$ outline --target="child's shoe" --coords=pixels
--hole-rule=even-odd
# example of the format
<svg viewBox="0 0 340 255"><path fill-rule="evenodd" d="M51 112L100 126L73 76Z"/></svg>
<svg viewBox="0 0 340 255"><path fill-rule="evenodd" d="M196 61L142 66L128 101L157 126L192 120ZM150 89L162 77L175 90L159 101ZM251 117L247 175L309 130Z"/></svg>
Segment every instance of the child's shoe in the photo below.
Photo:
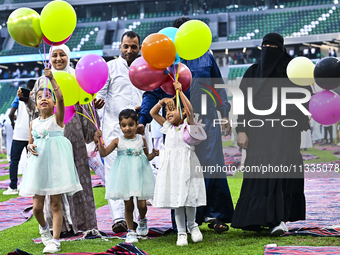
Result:
<svg viewBox="0 0 340 255"><path fill-rule="evenodd" d="M46 246L43 251L43 253L55 253L60 251L60 242L56 240L52 239L54 240L50 240Z"/></svg>
<svg viewBox="0 0 340 255"><path fill-rule="evenodd" d="M125 242L130 243L137 243L138 241L137 237L137 233L133 230L128 230L128 232L126 236Z"/></svg>
<svg viewBox="0 0 340 255"><path fill-rule="evenodd" d="M178 233L177 244L176 242L177 246L184 246L188 245L187 236L187 234L185 233L180 233L179 235Z"/></svg>
<svg viewBox="0 0 340 255"><path fill-rule="evenodd" d="M148 233L147 220L146 218L142 219L139 219L138 222L138 226L136 231L137 233L137 235L144 236L146 236Z"/></svg>
<svg viewBox="0 0 340 255"><path fill-rule="evenodd" d="M188 228L189 232L190 232L192 241L196 243L197 242L199 242L203 240L203 236L198 227L199 226L194 226L192 229Z"/></svg>
<svg viewBox="0 0 340 255"><path fill-rule="evenodd" d="M39 226L39 232L41 236L42 241L45 246L47 246L48 242L52 240L53 238L50 232L48 223L46 222L45 230L42 229L40 225Z"/></svg>

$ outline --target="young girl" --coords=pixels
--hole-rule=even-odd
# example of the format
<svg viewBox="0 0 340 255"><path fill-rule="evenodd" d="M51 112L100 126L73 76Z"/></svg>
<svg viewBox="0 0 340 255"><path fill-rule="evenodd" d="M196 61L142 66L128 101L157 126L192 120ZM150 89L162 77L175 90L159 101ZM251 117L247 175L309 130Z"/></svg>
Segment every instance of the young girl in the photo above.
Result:
<svg viewBox="0 0 340 255"><path fill-rule="evenodd" d="M136 110L126 109L119 113L119 124L124 136L116 137L105 149L99 139L102 135L102 131L98 129L95 135L95 142L99 144L99 151L101 156L104 157L111 153L116 147L118 148L117 157L114 161L108 176L106 186L106 193L105 198L116 200L123 199L125 204L125 219L127 224L128 230L126 241L130 243L138 242L137 235L147 235L148 231L147 224L147 220L145 217L147 211L146 200L153 198L154 186L155 182L152 170L149 161L159 154L158 149L149 154L145 138L138 134L136 134L136 130L138 123ZM137 197L137 206L140 214L138 222L137 234L133 227L133 212L134 208L133 197Z"/></svg>
<svg viewBox="0 0 340 255"><path fill-rule="evenodd" d="M31 122L28 150L32 155L29 159L27 167L23 176L19 194L22 196L33 196L33 213L39 224L39 230L45 247L42 253L54 253L60 251L60 244L59 239L62 223L61 194L66 193L70 195L82 190L74 163L71 143L64 136L64 103L62 93L52 74L51 70L46 68L45 75L50 79L56 98L57 102L54 101L51 91L48 89L39 89L36 95L36 106L40 111L41 117L36 119ZM43 209L44 205L45 195L51 195L51 209L53 216L53 238L50 232L49 225L45 222ZM53 115L55 105L58 111Z"/></svg>
<svg viewBox="0 0 340 255"><path fill-rule="evenodd" d="M195 170L195 166L200 166L198 159L194 151L194 147L185 143L183 139L183 131L186 125L193 124L193 113L191 105L183 93L185 101L189 108L191 114L188 116L185 108L182 106L182 119L179 111L176 110L175 103L175 98L164 98L156 105L151 109L150 114L162 127L160 131L166 135L165 144L160 153L160 168L156 180L155 190L153 204L154 207L175 209L175 219L178 230L177 246L181 246L188 245L186 228L185 223L185 215L187 219L187 226L193 242L197 242L202 241L203 237L195 221L196 211L196 207L206 205L205 187L203 173ZM166 119L158 114L160 109L166 105ZM181 84L175 81L174 86L181 91Z"/></svg>

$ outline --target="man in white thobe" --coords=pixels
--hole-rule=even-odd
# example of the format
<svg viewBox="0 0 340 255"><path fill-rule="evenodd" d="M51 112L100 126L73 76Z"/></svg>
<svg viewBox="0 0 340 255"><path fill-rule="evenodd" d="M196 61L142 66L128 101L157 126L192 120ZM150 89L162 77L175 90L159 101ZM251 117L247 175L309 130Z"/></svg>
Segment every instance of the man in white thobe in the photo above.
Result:
<svg viewBox="0 0 340 255"><path fill-rule="evenodd" d="M128 31L123 34L120 47L121 54L118 58L108 62L109 70L109 76L105 85L98 93L96 98L105 99L105 104L101 114L102 124L101 128L103 132L103 139L106 145L110 144L113 139L123 135L119 125L118 114L124 109L134 109L141 105L143 91L136 88L131 82L129 78L129 68L132 62L137 58L141 48L140 45L140 38L138 34L132 31ZM113 226L113 232L119 232L126 231L126 226L124 213L125 213L124 201L122 200L114 201L109 199L108 202L113 220L115 223ZM104 158L105 168L105 176L108 176L108 173L117 155L117 151L116 150ZM123 223L125 227L124 230Z"/></svg>

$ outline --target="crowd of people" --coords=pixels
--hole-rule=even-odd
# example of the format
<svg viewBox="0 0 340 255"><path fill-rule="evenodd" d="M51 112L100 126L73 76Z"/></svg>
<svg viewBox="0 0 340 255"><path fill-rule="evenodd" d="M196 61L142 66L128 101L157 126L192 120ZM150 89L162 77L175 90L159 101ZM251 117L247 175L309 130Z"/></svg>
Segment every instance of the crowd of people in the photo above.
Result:
<svg viewBox="0 0 340 255"><path fill-rule="evenodd" d="M86 144L94 141L105 164L106 193L113 223L112 228L114 232L127 232L126 242L137 243L139 236L147 235L147 200L151 199L154 207L172 209L173 230L177 235L177 246L188 245L187 235L189 231L193 243L204 240L199 228L204 222L217 234L228 230L228 222L232 227L256 231L264 227L269 228L272 235L279 235L287 231L286 222L305 219L304 175L270 175L259 178L256 174L245 174L241 192L235 211L226 176L223 172L210 173L197 171L197 167L203 168L214 165L225 166L221 135L229 135L228 115L230 108L225 89L215 89L222 103L215 105L212 99L207 101L207 112L201 111L202 85L209 86L223 82L220 71L213 56L208 52L198 59L181 61L190 69L193 79L190 89L183 92L180 82L174 82L174 88L181 93L180 110L174 97L165 93L161 88L145 92L135 87L129 79L129 67L140 54L141 44L139 35L131 30L122 35L120 48L121 56L108 62L109 77L105 85L96 96L95 107L100 129L96 128L88 119L76 113L69 123L64 124L64 114L63 95L53 75L59 71L74 73L70 65L70 51L66 45L51 47L51 69L45 69L45 75L37 79L26 102L18 101L17 108L18 114L17 121L25 122L24 137L15 137L12 149L13 155L18 155L25 147L30 155L19 191L17 184L17 156L10 166L11 183L6 193L33 196L33 213L39 223L39 232L45 245L44 253L54 253L60 250L60 232L67 232L75 234L98 229ZM288 109L289 118L296 120L299 124L296 128L290 129L267 126L260 128L238 127L238 145L247 151L245 166L265 164L303 165L300 149L301 131L309 129L308 120L297 109ZM283 37L272 32L263 38L261 60L248 69L240 86L244 93L251 86L254 91L254 106L258 109L267 109L271 100L272 78L280 78L279 87L294 86L287 80L286 67L291 59L283 45ZM184 141L185 130L195 124L194 114L198 112L208 138L196 146ZM151 121L156 121L165 143L159 148L146 139ZM239 123L252 118L264 118L264 116L252 115L247 107L244 115L239 117ZM221 128L214 128L213 120L218 118L218 112L225 121ZM190 19L183 17L175 20L173 26L177 28ZM273 120L282 118L279 109L270 116ZM52 90L43 89L47 78L51 81ZM24 98L24 90L19 88L17 98ZM159 164L149 164L155 157L159 157ZM84 109L75 104L77 112L84 113Z"/></svg>

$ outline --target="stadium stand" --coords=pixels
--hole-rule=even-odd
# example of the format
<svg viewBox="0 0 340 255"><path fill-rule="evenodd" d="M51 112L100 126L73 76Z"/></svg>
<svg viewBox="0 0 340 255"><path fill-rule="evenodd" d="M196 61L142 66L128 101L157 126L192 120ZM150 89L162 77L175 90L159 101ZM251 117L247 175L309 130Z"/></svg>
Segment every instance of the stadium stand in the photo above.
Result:
<svg viewBox="0 0 340 255"><path fill-rule="evenodd" d="M12 84L10 83L1 83L0 86L0 114L5 113L7 109L11 107L11 104L15 97L17 93L18 87L12 86Z"/></svg>
<svg viewBox="0 0 340 255"><path fill-rule="evenodd" d="M243 77L243 75L248 68L248 66L246 67L234 67L229 69L228 80L234 80L239 77Z"/></svg>

